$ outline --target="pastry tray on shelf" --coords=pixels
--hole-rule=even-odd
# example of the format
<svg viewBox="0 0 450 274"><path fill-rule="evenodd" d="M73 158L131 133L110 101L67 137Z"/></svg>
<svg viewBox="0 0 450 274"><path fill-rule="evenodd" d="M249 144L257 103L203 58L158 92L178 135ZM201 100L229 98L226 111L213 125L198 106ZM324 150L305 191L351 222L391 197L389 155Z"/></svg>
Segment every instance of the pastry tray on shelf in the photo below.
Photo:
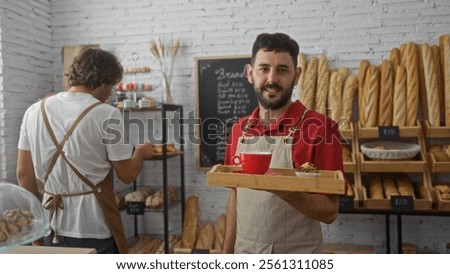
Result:
<svg viewBox="0 0 450 274"><path fill-rule="evenodd" d="M427 177L424 172L422 175L422 180L423 180L422 184L414 183L416 191L416 198L413 199L414 205L414 210L421 210L428 211L432 209L433 200L429 188L428 189ZM361 188L363 204L363 207L367 209L375 209L388 210L392 210L391 204L391 200L387 198L381 199L375 199L368 197L368 191L365 184L364 186L361 178ZM425 193L426 197L417 197L417 193Z"/></svg>
<svg viewBox="0 0 450 274"><path fill-rule="evenodd" d="M443 200L439 191L434 187L432 187L431 192L434 202L435 200L436 207L438 210L445 211L450 211L450 200Z"/></svg>
<svg viewBox="0 0 450 274"><path fill-rule="evenodd" d="M436 160L436 159L432 152L431 154L429 151L428 156L428 161L429 167L431 172L450 172L450 162L448 161L444 162L440 162Z"/></svg>
<svg viewBox="0 0 450 274"><path fill-rule="evenodd" d="M207 184L211 186L238 187L265 190L281 190L318 193L341 194L345 194L345 180L341 171L334 171L322 170L320 176L313 178L301 177L297 177L294 169L271 168L265 175L244 174L239 166L219 165L214 166L207 173Z"/></svg>
<svg viewBox="0 0 450 274"><path fill-rule="evenodd" d="M406 172L421 172L424 170L426 163L425 158L421 152L413 159L409 160L370 160L365 156L361 153L358 153L360 158L360 164L361 172L395 172L399 171Z"/></svg>

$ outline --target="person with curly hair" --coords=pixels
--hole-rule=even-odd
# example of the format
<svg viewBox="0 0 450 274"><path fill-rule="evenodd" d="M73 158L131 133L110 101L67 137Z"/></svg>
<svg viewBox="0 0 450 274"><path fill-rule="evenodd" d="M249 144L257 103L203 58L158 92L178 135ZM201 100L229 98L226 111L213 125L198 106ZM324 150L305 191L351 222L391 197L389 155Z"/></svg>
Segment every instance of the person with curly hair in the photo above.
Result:
<svg viewBox="0 0 450 274"><path fill-rule="evenodd" d="M114 85L122 79L123 69L116 57L112 53L100 49L84 48L74 60L67 73L70 89L45 98L29 107L24 114L18 145L17 177L19 185L30 191L39 198L38 182L44 182L42 203L52 228L51 234L44 237L44 245L49 246L95 248L98 253L127 253L127 245L120 214L116 206L113 190L109 175L112 167L120 180L128 184L132 183L140 172L144 160L153 157L153 145L149 143L138 145L133 149L133 145L125 143L122 115L118 109L104 102L110 94Z"/></svg>

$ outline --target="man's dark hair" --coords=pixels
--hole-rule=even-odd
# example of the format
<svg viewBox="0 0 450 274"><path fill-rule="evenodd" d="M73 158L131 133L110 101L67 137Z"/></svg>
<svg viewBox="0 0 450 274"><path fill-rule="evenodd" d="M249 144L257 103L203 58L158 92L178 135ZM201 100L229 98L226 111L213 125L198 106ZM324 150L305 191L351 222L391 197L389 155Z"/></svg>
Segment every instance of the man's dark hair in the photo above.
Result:
<svg viewBox="0 0 450 274"><path fill-rule="evenodd" d="M95 89L103 84L110 85L115 85L122 79L123 73L123 68L114 54L100 49L88 48L83 48L70 66L68 72L65 74L68 78L68 84L71 86L83 85L90 89Z"/></svg>
<svg viewBox="0 0 450 274"><path fill-rule="evenodd" d="M257 52L262 49L269 52L273 51L277 53L278 52L285 52L289 53L293 61L295 67L297 67L297 60L299 52L299 47L298 43L287 35L282 33L275 33L271 34L267 33L263 33L258 35L253 45L251 62L253 66L256 56Z"/></svg>

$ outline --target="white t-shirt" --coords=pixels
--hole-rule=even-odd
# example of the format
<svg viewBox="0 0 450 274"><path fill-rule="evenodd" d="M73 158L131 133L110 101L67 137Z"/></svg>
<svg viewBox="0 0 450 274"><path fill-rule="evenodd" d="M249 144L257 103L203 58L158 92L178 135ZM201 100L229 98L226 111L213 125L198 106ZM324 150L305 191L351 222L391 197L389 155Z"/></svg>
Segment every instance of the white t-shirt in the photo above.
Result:
<svg viewBox="0 0 450 274"><path fill-rule="evenodd" d="M101 104L90 111L81 121L75 129L63 148L68 160L84 175L94 184L101 182L108 174L111 168L111 161L119 161L131 158L132 150L132 145L124 143L123 117L118 109L106 104ZM53 217L52 228L57 223L57 233L62 236L81 238L94 238L103 239L111 236L106 220L94 195L90 194L63 198L64 210L58 210L57 221ZM43 120L39 101L28 108L24 116L21 128L18 149L31 151L36 178L43 182L47 169L56 150ZM75 120L87 107L99 101L90 94L84 93L61 92L56 95L48 98L45 104L48 119L58 141L60 142ZM86 192L91 190L70 168L60 155L45 185L46 192L57 194ZM48 195L44 194L43 203L47 200ZM45 210L48 218L49 211Z"/></svg>

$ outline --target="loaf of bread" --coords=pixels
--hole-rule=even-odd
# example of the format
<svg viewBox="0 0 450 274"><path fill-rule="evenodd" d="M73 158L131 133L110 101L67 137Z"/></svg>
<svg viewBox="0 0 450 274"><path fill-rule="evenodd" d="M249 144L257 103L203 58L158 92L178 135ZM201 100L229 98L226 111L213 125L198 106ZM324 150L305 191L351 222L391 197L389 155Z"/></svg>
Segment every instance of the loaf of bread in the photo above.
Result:
<svg viewBox="0 0 450 274"><path fill-rule="evenodd" d="M365 119L364 111L365 107L364 103L365 91L365 80L367 69L368 69L370 65L368 61L366 60L361 60L359 65L358 86L358 116L360 124L364 127L366 122Z"/></svg>
<svg viewBox="0 0 450 274"><path fill-rule="evenodd" d="M338 71L342 76L344 80L347 79L347 78L350 74L350 72L348 68L346 67L341 67L337 69L339 70Z"/></svg>
<svg viewBox="0 0 450 274"><path fill-rule="evenodd" d="M193 195L187 199L185 209L184 216L183 233L181 243L181 248L194 248L196 240L198 228L198 222L199 218L198 213L198 197Z"/></svg>
<svg viewBox="0 0 450 274"><path fill-rule="evenodd" d="M147 197L145 201L145 204L147 208L156 209L162 208L164 204L164 197L162 192L157 192Z"/></svg>
<svg viewBox="0 0 450 274"><path fill-rule="evenodd" d="M407 96L406 89L406 70L401 66L397 66L397 70L396 72L394 89L393 110L393 126L406 126L406 94Z"/></svg>
<svg viewBox="0 0 450 274"><path fill-rule="evenodd" d="M403 196L413 196L415 199L414 188L411 181L410 180L407 175L403 174L399 174L395 179L399 193Z"/></svg>
<svg viewBox="0 0 450 274"><path fill-rule="evenodd" d="M434 186L441 194L448 193L450 193L450 186L445 184L438 184Z"/></svg>
<svg viewBox="0 0 450 274"><path fill-rule="evenodd" d="M373 199L384 199L382 182L381 180L381 176L378 174L371 174L368 178L369 190L370 198Z"/></svg>
<svg viewBox="0 0 450 274"><path fill-rule="evenodd" d="M343 91L342 106L342 112L341 116L343 119L342 126L341 124L341 129L349 129L352 127L350 126L353 112L353 107L355 95L358 87L358 78L352 75L349 75L346 79L344 85Z"/></svg>
<svg viewBox="0 0 450 274"><path fill-rule="evenodd" d="M390 55L390 59L392 67L393 79L395 79L395 76L397 68L401 64L400 51L398 48L395 47L391 49Z"/></svg>
<svg viewBox="0 0 450 274"><path fill-rule="evenodd" d="M431 126L436 127L440 126L440 113L439 106L440 108L439 98L439 94L437 82L437 77L438 71L436 71L436 66L434 63L431 47L426 43L421 45L421 54L423 65L424 76L425 82L426 103L427 109L426 113L428 114L427 118Z"/></svg>
<svg viewBox="0 0 450 274"><path fill-rule="evenodd" d="M332 72L330 78L330 87L328 95L328 102L327 104L330 112L329 115L330 118L335 121L338 122L342 112L342 96L343 80L343 76L338 72Z"/></svg>
<svg viewBox="0 0 450 274"><path fill-rule="evenodd" d="M212 221L207 221L207 223L203 226L200 229L199 235L198 235L195 247L197 249L212 249L214 245L215 233L214 228L211 222Z"/></svg>
<svg viewBox="0 0 450 274"><path fill-rule="evenodd" d="M310 109L314 109L315 96L316 90L316 86L318 70L318 60L316 57L312 57L310 61L307 66L305 77L303 80L302 88L302 92L300 95L300 100L306 107Z"/></svg>
<svg viewBox="0 0 450 274"><path fill-rule="evenodd" d="M321 55L319 59L318 68L317 90L316 95L315 106L315 110L320 113L326 115L327 99L329 90L330 80L330 76L328 62L326 55Z"/></svg>
<svg viewBox="0 0 450 274"><path fill-rule="evenodd" d="M446 152L442 151L434 151L436 152L431 152L438 163L439 162L450 162L450 158L447 154Z"/></svg>
<svg viewBox="0 0 450 274"><path fill-rule="evenodd" d="M387 199L390 199L392 195L393 196L399 196L400 194L397 187L396 183L393 177L389 175L383 175L383 184L384 194Z"/></svg>
<svg viewBox="0 0 450 274"><path fill-rule="evenodd" d="M224 239L226 227L226 216L223 214L221 214L218 219L214 227L215 234L214 247L212 248L222 250L223 246Z"/></svg>
<svg viewBox="0 0 450 274"><path fill-rule="evenodd" d="M379 119L378 126L391 126L393 120L392 116L393 116L393 96L394 91L393 76L393 71L391 63L389 60L383 60L381 67L380 76L380 87L379 110Z"/></svg>
<svg viewBox="0 0 450 274"><path fill-rule="evenodd" d="M364 107L365 127L374 127L378 126L378 115L379 93L379 72L378 68L374 66L370 66L367 70L365 80L364 103Z"/></svg>
<svg viewBox="0 0 450 274"><path fill-rule="evenodd" d="M417 121L417 115L419 100L419 69L417 49L417 45L411 42L406 45L406 66L407 82L406 115L407 113L406 122L406 126L415 126Z"/></svg>
<svg viewBox="0 0 450 274"><path fill-rule="evenodd" d="M450 127L450 34L446 34L439 37L439 43L441 63L441 69L443 77L442 79L444 88L445 100L445 126Z"/></svg>
<svg viewBox="0 0 450 274"><path fill-rule="evenodd" d="M126 193L125 200L127 202L145 202L146 197L144 193L139 191L134 191L127 194Z"/></svg>
<svg viewBox="0 0 450 274"><path fill-rule="evenodd" d="M439 100L440 108L439 106L440 114L440 125L444 125L445 123L444 119L445 115L445 100L444 85L443 80L444 76L442 71L441 69L440 50L438 45L432 45L431 47L433 59L433 62L435 66L436 75L438 90L439 96Z"/></svg>
<svg viewBox="0 0 450 274"><path fill-rule="evenodd" d="M298 92L299 98L301 98L302 92L302 88L303 82L305 75L307 66L307 62L305 54L302 52L300 52L298 56L298 66L300 67L301 71L301 73L297 84L298 86Z"/></svg>

